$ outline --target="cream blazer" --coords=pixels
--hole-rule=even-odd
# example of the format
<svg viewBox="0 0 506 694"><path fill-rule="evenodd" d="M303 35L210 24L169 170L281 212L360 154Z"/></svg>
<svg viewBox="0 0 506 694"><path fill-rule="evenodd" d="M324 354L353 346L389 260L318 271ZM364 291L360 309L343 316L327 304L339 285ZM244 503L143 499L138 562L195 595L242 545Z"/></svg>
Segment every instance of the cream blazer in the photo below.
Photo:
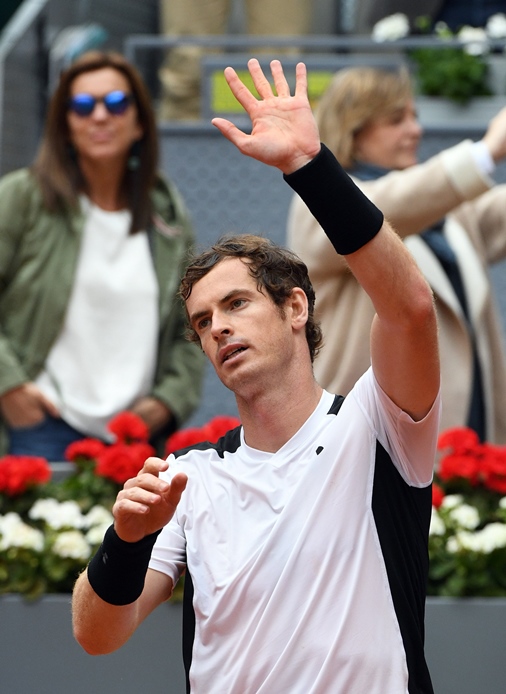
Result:
<svg viewBox="0 0 506 694"><path fill-rule="evenodd" d="M403 171L394 171L375 181L357 182L370 199L381 209L409 248L433 290L438 315L442 376L443 411L441 429L466 425L470 397L472 368L472 347L462 311L452 286L434 254L417 234L445 216L444 232L456 254L468 298L471 321L483 374L486 408L487 440L506 444L506 364L501 325L494 301L487 266L506 257L506 185L493 186L493 181L481 173L472 154L471 141L466 140L423 163ZM322 324L325 344L315 363L315 376L321 385L333 392L345 395L370 364L369 338L374 309L368 296L352 275L343 257L336 254L326 236L303 202L295 195L289 209L287 243L306 263L316 292L316 313Z"/></svg>

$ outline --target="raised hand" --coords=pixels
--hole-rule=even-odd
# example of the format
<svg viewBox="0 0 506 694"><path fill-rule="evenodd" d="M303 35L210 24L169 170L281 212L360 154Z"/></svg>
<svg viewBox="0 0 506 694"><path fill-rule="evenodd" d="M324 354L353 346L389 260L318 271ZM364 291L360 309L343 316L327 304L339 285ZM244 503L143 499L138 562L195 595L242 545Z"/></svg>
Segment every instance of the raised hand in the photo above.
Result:
<svg viewBox="0 0 506 694"><path fill-rule="evenodd" d="M252 122L251 134L244 133L228 120L221 118L214 118L212 122L242 153L269 165L279 168L283 173L288 174L302 167L316 156L320 149L320 140L317 126L313 116L307 95L307 84L306 67L302 62L296 65L296 77L295 96L291 95L280 61L274 59L270 64L271 70L277 95L275 95L257 60L252 58L248 62L248 68L261 99L257 99L240 79L233 68L227 67L224 72L228 84L235 97L247 112Z"/></svg>
<svg viewBox="0 0 506 694"><path fill-rule="evenodd" d="M119 492L113 508L114 524L116 532L120 538L128 542L135 542L154 532L158 531L168 523L174 514L187 482L187 477L182 473L176 474L170 482L160 479L158 474L168 468L168 463L162 459L151 457L146 460L143 467L137 476L127 481L123 489Z"/></svg>
<svg viewBox="0 0 506 694"><path fill-rule="evenodd" d="M491 155L495 162L498 163L506 157L506 107L498 112L491 120L489 124L483 140L488 147Z"/></svg>

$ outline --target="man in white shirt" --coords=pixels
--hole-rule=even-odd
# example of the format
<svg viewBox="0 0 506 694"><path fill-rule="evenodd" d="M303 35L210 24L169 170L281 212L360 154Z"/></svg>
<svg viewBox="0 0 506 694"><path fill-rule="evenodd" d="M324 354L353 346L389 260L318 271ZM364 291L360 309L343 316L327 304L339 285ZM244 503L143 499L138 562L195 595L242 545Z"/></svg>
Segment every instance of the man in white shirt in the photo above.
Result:
<svg viewBox="0 0 506 694"><path fill-rule="evenodd" d="M235 393L242 424L218 442L177 452L166 461L150 457L137 477L127 482L114 507L114 525L107 531L103 545L75 586L73 604L75 636L88 653L105 654L122 646L152 609L168 598L183 570L192 593L185 649L188 689L193 693L382 694L431 693L432 688L423 653L423 621L432 471L440 413L437 329L431 291L408 251L375 206L363 195L320 141L307 97L305 65L297 65L295 96L291 95L279 61L271 62L276 95L255 59L248 66L260 98L256 100L230 67L224 72L231 89L253 121L250 136L222 118L212 122L243 153L280 169L293 189L301 195L372 300L377 312L371 331L372 366L344 401L322 390L314 379L312 364L322 341L313 317L314 295L305 266L297 257L262 238L249 236L221 240L190 263L181 286L194 339L199 342L223 383Z"/></svg>

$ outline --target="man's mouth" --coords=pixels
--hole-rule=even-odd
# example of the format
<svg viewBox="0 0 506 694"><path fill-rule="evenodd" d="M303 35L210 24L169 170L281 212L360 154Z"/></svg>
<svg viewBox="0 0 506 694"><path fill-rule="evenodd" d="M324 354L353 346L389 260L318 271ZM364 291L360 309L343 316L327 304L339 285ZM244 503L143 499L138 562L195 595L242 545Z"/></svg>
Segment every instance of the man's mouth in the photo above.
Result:
<svg viewBox="0 0 506 694"><path fill-rule="evenodd" d="M246 347L239 347L226 355L223 360L223 363L232 358L236 356L241 352L246 350Z"/></svg>

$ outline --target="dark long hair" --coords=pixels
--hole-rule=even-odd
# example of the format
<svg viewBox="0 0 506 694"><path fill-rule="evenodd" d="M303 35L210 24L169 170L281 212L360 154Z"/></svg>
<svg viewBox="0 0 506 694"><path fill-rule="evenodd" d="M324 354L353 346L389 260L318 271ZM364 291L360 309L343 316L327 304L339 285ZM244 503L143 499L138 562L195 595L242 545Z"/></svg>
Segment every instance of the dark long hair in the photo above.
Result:
<svg viewBox="0 0 506 694"><path fill-rule="evenodd" d="M155 182L157 167L158 147L156 121L149 92L138 70L120 54L113 52L89 51L79 58L61 74L59 82L50 101L43 135L39 149L31 168L40 185L45 205L51 211L56 211L67 205L76 206L80 192L86 192L86 184L71 144L67 116L71 85L78 75L104 68L111 68L121 73L128 81L138 113L138 119L143 131L143 137L134 144L135 154L138 159L136 167L126 167L121 188L121 192L132 214L131 233L146 228L151 218L150 192Z"/></svg>
<svg viewBox="0 0 506 694"><path fill-rule="evenodd" d="M260 236L245 234L246 235L225 236L219 239L212 247L191 259L180 285L180 295L186 303L195 284L225 258L234 257L244 260L252 277L256 280L258 289L264 289L277 307L281 310L295 287L302 288L308 300L308 319L305 329L311 360L314 361L322 346L323 341L321 329L314 315L315 293L309 277L307 267L296 254ZM188 325L187 335L189 340L199 343L199 337L192 327Z"/></svg>

